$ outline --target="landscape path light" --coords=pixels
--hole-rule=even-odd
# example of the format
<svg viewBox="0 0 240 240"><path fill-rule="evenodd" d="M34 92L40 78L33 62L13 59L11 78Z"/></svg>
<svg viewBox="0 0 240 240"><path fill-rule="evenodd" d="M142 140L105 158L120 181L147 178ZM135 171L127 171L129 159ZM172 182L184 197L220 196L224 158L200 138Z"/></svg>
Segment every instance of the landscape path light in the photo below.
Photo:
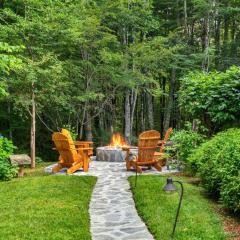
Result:
<svg viewBox="0 0 240 240"><path fill-rule="evenodd" d="M175 232L176 226L178 219L181 206L183 197L183 194L184 190L183 185L181 181L174 180L171 178L167 178L167 182L165 186L163 188L164 191L167 192L173 192L177 191L177 189L175 185L174 184L174 183L178 183L181 187L181 190L179 202L177 210L174 224L173 229L171 236L173 239Z"/></svg>

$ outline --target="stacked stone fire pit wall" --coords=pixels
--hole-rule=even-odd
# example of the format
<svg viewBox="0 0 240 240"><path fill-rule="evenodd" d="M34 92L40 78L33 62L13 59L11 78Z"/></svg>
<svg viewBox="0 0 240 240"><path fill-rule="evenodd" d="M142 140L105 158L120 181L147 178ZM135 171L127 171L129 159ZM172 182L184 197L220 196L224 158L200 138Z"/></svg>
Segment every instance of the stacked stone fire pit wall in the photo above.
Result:
<svg viewBox="0 0 240 240"><path fill-rule="evenodd" d="M122 148L118 147L110 147L106 146L104 147L98 147L96 151L96 160L99 161L116 162L124 162L126 157L126 151L123 151ZM130 149L131 154L137 154L137 148L135 147L134 149L134 147Z"/></svg>

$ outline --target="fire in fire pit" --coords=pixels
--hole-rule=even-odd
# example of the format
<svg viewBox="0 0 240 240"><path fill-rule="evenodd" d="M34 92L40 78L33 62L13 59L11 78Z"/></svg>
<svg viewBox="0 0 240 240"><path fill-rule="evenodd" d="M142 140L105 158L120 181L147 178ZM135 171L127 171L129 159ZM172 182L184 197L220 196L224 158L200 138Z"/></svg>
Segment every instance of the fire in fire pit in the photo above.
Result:
<svg viewBox="0 0 240 240"><path fill-rule="evenodd" d="M128 146L128 144L126 140L124 138L120 133L116 133L112 135L110 145L109 143L108 147L116 147L114 148L119 147L117 148L121 147L119 148L126 146Z"/></svg>
<svg viewBox="0 0 240 240"><path fill-rule="evenodd" d="M117 162L121 162L125 161L126 156L126 152L122 150L122 147L129 146L129 145L122 135L120 133L116 133L112 136L110 144L107 146L102 147L98 147L96 153L96 160L99 161ZM136 147L134 148L133 146L133 148L136 152L137 148ZM132 147L129 148L132 149Z"/></svg>

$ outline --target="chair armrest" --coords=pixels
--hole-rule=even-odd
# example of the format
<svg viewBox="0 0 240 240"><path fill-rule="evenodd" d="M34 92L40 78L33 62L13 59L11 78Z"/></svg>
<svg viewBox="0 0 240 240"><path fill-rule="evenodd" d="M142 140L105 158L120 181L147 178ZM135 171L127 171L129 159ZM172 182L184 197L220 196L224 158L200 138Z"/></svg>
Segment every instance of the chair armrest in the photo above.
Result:
<svg viewBox="0 0 240 240"><path fill-rule="evenodd" d="M164 140L160 140L158 143L158 146L161 146L165 144L166 142Z"/></svg>
<svg viewBox="0 0 240 240"><path fill-rule="evenodd" d="M125 146L121 148L123 149L122 150L127 152L127 157L130 153L130 146Z"/></svg>
<svg viewBox="0 0 240 240"><path fill-rule="evenodd" d="M139 150L147 150L156 149L160 147L158 146L150 146L148 147L138 147Z"/></svg>
<svg viewBox="0 0 240 240"><path fill-rule="evenodd" d="M123 146L122 149L124 151L129 151L130 150L130 146Z"/></svg>
<svg viewBox="0 0 240 240"><path fill-rule="evenodd" d="M91 141L75 141L74 144L77 145L84 145L89 144L87 145L91 145L94 143Z"/></svg>
<svg viewBox="0 0 240 240"><path fill-rule="evenodd" d="M80 148L76 148L76 150L83 150L84 151L93 150L93 148L91 148L79 147Z"/></svg>

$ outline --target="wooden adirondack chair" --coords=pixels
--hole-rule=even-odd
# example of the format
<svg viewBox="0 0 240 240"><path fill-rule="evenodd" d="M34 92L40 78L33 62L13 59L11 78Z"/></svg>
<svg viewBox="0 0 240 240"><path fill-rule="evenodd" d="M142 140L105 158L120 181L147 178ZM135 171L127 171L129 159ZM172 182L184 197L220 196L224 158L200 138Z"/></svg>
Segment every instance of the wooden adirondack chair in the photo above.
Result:
<svg viewBox="0 0 240 240"><path fill-rule="evenodd" d="M55 173L66 167L68 168L67 173L69 174L73 173L81 168L86 172L88 171L89 165L89 158L88 151L93 149L89 148L76 148L74 143L70 141L68 137L62 133L56 132L52 134L52 139L56 147L56 149L59 153L60 154L58 163L52 170L53 173Z"/></svg>
<svg viewBox="0 0 240 240"><path fill-rule="evenodd" d="M160 138L160 134L159 132L154 130L149 130L151 131L146 131L142 133L139 135L138 148L138 155L133 157L133 159L130 159L130 147L124 147L123 150L127 151L126 162L126 164L127 170L131 170L133 168L137 170L137 172L142 173L142 167L149 167L153 166L154 167L159 171L161 171L161 167L154 157L155 152L159 146L158 145Z"/></svg>
<svg viewBox="0 0 240 240"><path fill-rule="evenodd" d="M93 142L91 141L73 141L73 140L69 131L68 130L63 128L61 131L61 133L65 135L69 139L70 143L75 145L77 149L78 148L91 148L88 151L88 155L89 157L93 155L93 147L92 149Z"/></svg>
<svg viewBox="0 0 240 240"><path fill-rule="evenodd" d="M165 152L165 145L173 131L172 127L171 129L170 127L166 132L163 140L160 140L159 144L160 146L160 152L155 152L154 154L156 161L160 162L159 163L159 165L164 166L166 165L166 160L164 152Z"/></svg>

